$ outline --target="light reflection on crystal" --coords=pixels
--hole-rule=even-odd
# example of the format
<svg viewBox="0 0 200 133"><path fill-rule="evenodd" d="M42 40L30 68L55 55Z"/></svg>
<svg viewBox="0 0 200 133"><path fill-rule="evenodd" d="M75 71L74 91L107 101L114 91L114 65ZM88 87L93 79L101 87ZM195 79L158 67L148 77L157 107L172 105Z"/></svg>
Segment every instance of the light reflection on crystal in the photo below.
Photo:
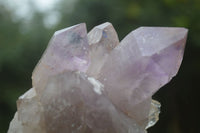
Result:
<svg viewBox="0 0 200 133"><path fill-rule="evenodd" d="M147 128L154 126L159 119L159 116L161 104L157 101L156 100L152 100L151 102L151 106L149 114L148 123L145 129L149 129Z"/></svg>

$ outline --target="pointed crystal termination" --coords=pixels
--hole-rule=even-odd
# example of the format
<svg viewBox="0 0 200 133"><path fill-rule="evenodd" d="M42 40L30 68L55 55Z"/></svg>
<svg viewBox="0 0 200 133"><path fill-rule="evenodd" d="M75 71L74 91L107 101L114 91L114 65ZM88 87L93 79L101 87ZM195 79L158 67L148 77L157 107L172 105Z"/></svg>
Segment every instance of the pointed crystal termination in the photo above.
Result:
<svg viewBox="0 0 200 133"><path fill-rule="evenodd" d="M140 28L139 28L133 32L134 35L137 40L137 44L143 56L152 56L152 60L159 65L168 76L170 79L177 74L178 71L182 61L183 57L184 50L187 37L187 34L188 30L184 28L172 28L156 27L158 28L152 27L142 27Z"/></svg>
<svg viewBox="0 0 200 133"><path fill-rule="evenodd" d="M36 89L36 91L41 90L43 89L47 81L49 76L68 70L72 71L76 70L84 72L87 70L89 63L89 52L88 54L89 47L87 37L87 32L85 23L83 23L55 32L45 52L36 67L33 73L32 79L33 85Z"/></svg>
<svg viewBox="0 0 200 133"><path fill-rule="evenodd" d="M177 73L182 61L187 34L187 29L181 28L141 27L133 31L124 38L120 44L116 33L112 25L108 22L101 25L94 27L87 36L85 24L80 24L56 32L52 38L47 48L40 61L33 72L33 87L18 99L17 104L17 110L9 128L8 133L85 133L147 133L146 129L156 123L158 119L160 104L151 98L156 91L171 80Z"/></svg>
<svg viewBox="0 0 200 133"><path fill-rule="evenodd" d="M91 63L87 71L87 74L91 76L96 77L98 76L101 69L108 56L108 55L112 50L114 48L119 44L119 41L118 36L114 28L111 23L107 22L93 28L88 34L88 40L90 47L90 55Z"/></svg>
<svg viewBox="0 0 200 133"><path fill-rule="evenodd" d="M187 35L187 29L183 28L171 28L149 27L142 27L133 31L125 37L117 47L111 52L109 57L104 65L101 70L100 75L99 81L106 86L105 90L108 96L117 107L128 114L139 122L146 116L147 118L148 114L151 100L149 98L160 88L171 80L172 77L177 73L181 63ZM146 113L144 109L142 115L138 115L137 108L140 112L141 107L147 107ZM145 99L149 99L145 103L144 101Z"/></svg>

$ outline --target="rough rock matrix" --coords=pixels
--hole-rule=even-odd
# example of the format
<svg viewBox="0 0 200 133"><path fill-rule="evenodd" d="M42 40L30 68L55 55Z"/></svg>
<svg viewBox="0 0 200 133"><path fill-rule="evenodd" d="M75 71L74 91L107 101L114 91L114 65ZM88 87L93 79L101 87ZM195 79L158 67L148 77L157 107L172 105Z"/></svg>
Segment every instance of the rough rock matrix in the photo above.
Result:
<svg viewBox="0 0 200 133"><path fill-rule="evenodd" d="M35 69L32 77L33 87L17 99L17 110L9 128L8 133L146 133L146 129L156 123L158 119L160 104L156 101L152 100L152 95L159 89L170 81L177 73L182 61L188 30L184 28L160 27L140 27L130 33L120 42L117 34L111 23L108 22L94 27L87 35L86 25L83 23L64 29L55 32L47 48Z"/></svg>

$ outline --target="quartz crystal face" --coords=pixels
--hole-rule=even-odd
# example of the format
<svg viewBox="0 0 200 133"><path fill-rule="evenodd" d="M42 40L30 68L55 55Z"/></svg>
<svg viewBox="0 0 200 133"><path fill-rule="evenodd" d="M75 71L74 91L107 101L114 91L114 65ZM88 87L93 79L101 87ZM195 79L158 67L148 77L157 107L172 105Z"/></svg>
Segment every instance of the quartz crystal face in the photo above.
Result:
<svg viewBox="0 0 200 133"><path fill-rule="evenodd" d="M33 87L17 99L17 111L13 119L10 123L8 133L147 133L146 129L154 125L159 120L160 107L160 103L151 98L153 94L172 79L177 73L182 61L188 30L184 28L162 27L140 27L130 33L120 42L117 34L111 23L107 22L93 28L88 34L84 23L73 26L62 30L56 31L49 43L47 48L33 72L32 79Z"/></svg>

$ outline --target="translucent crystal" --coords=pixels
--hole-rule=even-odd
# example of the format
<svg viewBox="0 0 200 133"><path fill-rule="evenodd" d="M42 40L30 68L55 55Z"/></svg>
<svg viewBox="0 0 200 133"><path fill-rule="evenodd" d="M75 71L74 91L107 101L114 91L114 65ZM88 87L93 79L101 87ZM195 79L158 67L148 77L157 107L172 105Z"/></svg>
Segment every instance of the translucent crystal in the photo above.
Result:
<svg viewBox="0 0 200 133"><path fill-rule="evenodd" d="M146 127L147 130L149 127L151 127L156 124L156 123L159 119L160 108L161 106L159 102L154 100L152 100L151 103L151 108L149 114L148 123Z"/></svg>
<svg viewBox="0 0 200 133"><path fill-rule="evenodd" d="M119 44L119 40L116 32L112 24L107 22L107 23L102 24L95 27L88 33L88 40L90 47L90 55L91 63L87 71L87 74L94 77L98 76L100 71L106 60L109 54L112 50L114 48Z"/></svg>
<svg viewBox="0 0 200 133"><path fill-rule="evenodd" d="M131 32L119 43L117 34L111 23L108 22L95 27L87 34L86 28L85 24L80 24L55 32L45 52L34 70L32 78L33 87L29 90L17 100L17 110L9 128L8 133L147 133L146 129L154 125L158 120L160 104L151 98L154 93L164 85L168 83L177 73L182 61L187 34L187 29L183 28L151 27L141 27Z"/></svg>
<svg viewBox="0 0 200 133"><path fill-rule="evenodd" d="M133 31L126 36L116 48L112 50L109 56L101 70L98 80L106 87L106 91L108 96L117 107L131 116L139 122L148 116L150 110L151 96L160 88L171 80L173 76L177 73L181 63L183 56L184 48L186 40L187 34L187 29L183 28L172 28L150 27L142 27Z"/></svg>
<svg viewBox="0 0 200 133"><path fill-rule="evenodd" d="M35 86L36 91L39 91L43 89L49 77L61 72L69 70L70 71L76 70L85 72L87 70L89 63L89 47L88 43L86 25L84 23L60 30L55 32L49 43L48 47L34 70L33 73L32 80L34 88Z"/></svg>

